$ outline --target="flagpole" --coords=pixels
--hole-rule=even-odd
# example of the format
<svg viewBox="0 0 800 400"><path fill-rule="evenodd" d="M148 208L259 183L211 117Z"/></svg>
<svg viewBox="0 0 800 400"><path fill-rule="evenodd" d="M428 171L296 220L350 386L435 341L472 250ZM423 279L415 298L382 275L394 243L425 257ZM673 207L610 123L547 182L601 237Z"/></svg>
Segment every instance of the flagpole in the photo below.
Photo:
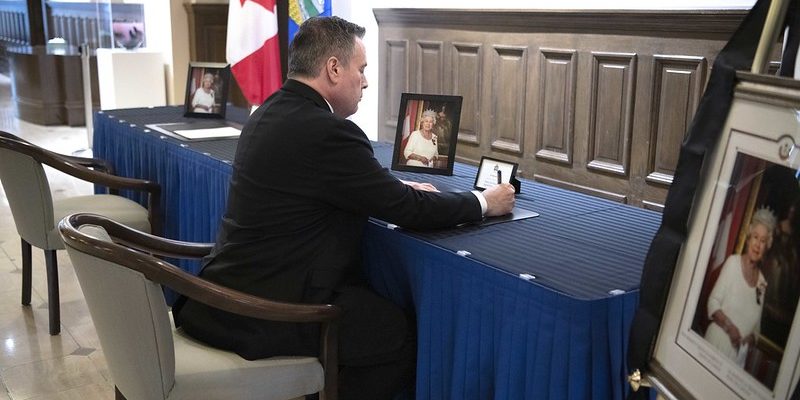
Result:
<svg viewBox="0 0 800 400"><path fill-rule="evenodd" d="M755 74L760 74L764 72L767 63L767 59L772 49L772 45L776 42L778 37L781 32L785 15L789 5L789 1L779 0L773 0L770 5L766 19L754 58L754 60L750 71Z"/></svg>

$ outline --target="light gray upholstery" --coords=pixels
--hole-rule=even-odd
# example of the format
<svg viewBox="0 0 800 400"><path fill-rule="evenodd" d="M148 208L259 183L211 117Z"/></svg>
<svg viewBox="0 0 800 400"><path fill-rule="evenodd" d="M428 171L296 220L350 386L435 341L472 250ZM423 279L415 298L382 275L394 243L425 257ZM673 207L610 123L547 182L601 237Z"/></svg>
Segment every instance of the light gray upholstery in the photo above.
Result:
<svg viewBox="0 0 800 400"><path fill-rule="evenodd" d="M174 335L176 366L175 386L167 399L187 400L204 398L211 399L290 399L323 390L323 369L317 358L307 357L276 357L262 360L248 361L233 353L211 348L183 334L179 328Z"/></svg>
<svg viewBox="0 0 800 400"><path fill-rule="evenodd" d="M63 248L63 243L54 247L49 243L50 233L57 234L53 208L53 204L48 181L42 165L31 157L11 150L0 148L0 180L5 191L18 233L23 239L34 246L47 250ZM57 243L61 243L60 238Z"/></svg>
<svg viewBox="0 0 800 400"><path fill-rule="evenodd" d="M252 361L245 360L233 353L211 348L186 336L172 325L161 287L136 271L67 246L67 250L82 289L115 385L128 400L183 399L289 399L320 391L324 384L323 368L316 358L308 357L280 358ZM110 241L105 229L92 225L80 226L81 232L104 241Z"/></svg>
<svg viewBox="0 0 800 400"><path fill-rule="evenodd" d="M17 231L21 238L22 280L21 305L30 306L32 297L32 246L44 250L47 288L49 331L52 336L60 333L60 307L58 277L58 265L56 251L65 248L57 229L58 222L67 215L78 212L104 215L116 221L146 232L160 233L159 211L160 207L160 186L150 181L114 176L111 172L114 168L108 163L99 159L60 155L34 145L10 133L0 131L0 181L7 197ZM111 188L113 193L121 189L146 192L150 211L135 202L116 195L92 195L53 199L43 164L74 177Z"/></svg>
<svg viewBox="0 0 800 400"><path fill-rule="evenodd" d="M54 222L54 228L49 232L48 242L59 245L58 249L63 249L63 243L56 228L59 221L68 215L76 213L92 213L102 215L129 227L144 232L151 232L151 227L148 218L148 210L137 203L122 196L103 194L79 196L54 200L53 204Z"/></svg>
<svg viewBox="0 0 800 400"><path fill-rule="evenodd" d="M30 156L6 149L0 148L0 178L8 200L18 233L22 239L34 246L46 250L57 250L65 248L57 230L57 223L67 215L78 212L88 212L103 215L123 224L145 232L151 232L147 209L137 203L120 196L110 195L93 195L79 196L56 200L52 199L49 184L42 165Z"/></svg>

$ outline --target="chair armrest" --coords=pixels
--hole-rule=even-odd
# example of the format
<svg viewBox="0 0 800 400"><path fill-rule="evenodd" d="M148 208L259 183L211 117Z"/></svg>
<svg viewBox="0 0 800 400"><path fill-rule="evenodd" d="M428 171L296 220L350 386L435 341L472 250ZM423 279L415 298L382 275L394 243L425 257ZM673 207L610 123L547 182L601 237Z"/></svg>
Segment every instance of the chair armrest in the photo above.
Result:
<svg viewBox="0 0 800 400"><path fill-rule="evenodd" d="M160 249L191 248L191 244L160 238L130 229L99 215L87 214L75 214L69 216L60 222L59 227L62 236L67 244L83 252L97 256L142 273L150 280L165 285L186 296L213 307L236 314L260 319L285 322L330 322L336 320L341 314L339 307L332 305L315 305L272 301L219 285L188 273L166 262L136 249L138 244L148 243L150 249L156 248ZM121 232L124 237L123 242L130 247L93 238L77 230L76 227L87 224L103 227L113 239L117 239L115 234ZM206 243L200 247L208 248ZM164 242L155 246L155 242ZM142 246L141 250L148 251Z"/></svg>
<svg viewBox="0 0 800 400"><path fill-rule="evenodd" d="M102 222L96 218L104 218L98 215L86 214L86 223L103 226L107 233L114 238L114 241L141 251L161 256L189 259L198 259L204 257L210 253L213 247L213 243L205 243L187 242L165 238L142 232L110 220L107 222Z"/></svg>
<svg viewBox="0 0 800 400"><path fill-rule="evenodd" d="M59 230L66 245L85 253L113 262L144 274L147 279L169 287L186 296L209 306L239 315L273 321L307 323L320 323L320 349L319 360L323 368L325 382L321 400L336 400L338 395L338 321L341 317L342 311L340 307L329 304L303 304L273 301L225 287L190 274L164 261L137 250L151 251L166 255L188 254L193 257L208 254L212 245L190 243L161 238L131 229L102 216L90 214L73 214L59 222ZM97 225L104 228L112 239L130 246L125 247L115 242L96 239L78 231L76 227L86 224Z"/></svg>
<svg viewBox="0 0 800 400"><path fill-rule="evenodd" d="M100 169L113 170L110 164L103 160L66 156L44 149L8 133L0 131L0 146L28 155L37 161L67 174L83 180L115 189L126 189L148 193L148 204L149 218L152 232L161 233L160 204L161 188L159 184L150 181L116 176L102 171ZM88 165L97 169L86 167Z"/></svg>
<svg viewBox="0 0 800 400"><path fill-rule="evenodd" d="M94 158L82 157L67 155L56 153L67 160L71 162L88 168L92 168L93 170L106 173L106 174L115 175L115 170L112 164L106 160L98 158Z"/></svg>
<svg viewBox="0 0 800 400"><path fill-rule="evenodd" d="M112 164L105 160L97 158L81 157L61 154L59 153L53 153L59 156L74 163L103 172L113 175L115 172ZM39 147L22 138L4 131L0 131L0 137L28 144L34 147Z"/></svg>
<svg viewBox="0 0 800 400"><path fill-rule="evenodd" d="M80 158L82 157L65 156L42 148L20 139L15 139L2 135L0 139L0 145L32 157L39 162L47 165L72 176L94 183L116 188L137 190L151 192L160 192L159 184L144 180L120 177L89 168L85 165L98 166L104 169L109 168L109 164L103 160Z"/></svg>

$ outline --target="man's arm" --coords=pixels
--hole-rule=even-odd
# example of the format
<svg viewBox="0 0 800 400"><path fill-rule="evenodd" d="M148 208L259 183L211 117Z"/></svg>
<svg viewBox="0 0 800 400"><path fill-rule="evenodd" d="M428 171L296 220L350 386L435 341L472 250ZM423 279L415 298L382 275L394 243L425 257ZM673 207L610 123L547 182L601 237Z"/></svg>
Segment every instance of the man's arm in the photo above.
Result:
<svg viewBox="0 0 800 400"><path fill-rule="evenodd" d="M402 226L415 229L429 229L453 226L461 223L481 220L483 215L479 200L471 192L451 193L444 193L416 190L398 180L375 159L370 142L359 128L350 121L344 120L327 131L320 148L315 148L313 154L318 164L327 166L316 171L315 180L324 183L319 196L324 196L323 200L339 208L355 213L372 216Z"/></svg>
<svg viewBox="0 0 800 400"><path fill-rule="evenodd" d="M485 192L473 191L472 192L480 202L483 216L498 216L510 213L514 206L515 202L514 194L515 190L511 184L501 184L486 190ZM423 183L401 180L405 184L417 190L435 192L440 192L435 186L429 183ZM498 189L494 188L501 187Z"/></svg>
<svg viewBox="0 0 800 400"><path fill-rule="evenodd" d="M433 184L429 183L422 183L413 181L399 180L403 183L417 190L435 192L439 192L439 191Z"/></svg>

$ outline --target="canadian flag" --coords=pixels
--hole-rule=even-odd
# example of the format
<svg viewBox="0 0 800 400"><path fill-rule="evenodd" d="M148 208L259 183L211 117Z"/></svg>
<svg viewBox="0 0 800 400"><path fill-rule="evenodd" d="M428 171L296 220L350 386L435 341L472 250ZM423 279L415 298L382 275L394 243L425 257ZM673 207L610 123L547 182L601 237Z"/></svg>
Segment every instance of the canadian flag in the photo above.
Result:
<svg viewBox="0 0 800 400"><path fill-rule="evenodd" d="M231 66L231 70L243 93L251 105L260 105L267 97L280 88L282 79L280 60L276 0L230 0L229 7L226 52L227 61Z"/></svg>

